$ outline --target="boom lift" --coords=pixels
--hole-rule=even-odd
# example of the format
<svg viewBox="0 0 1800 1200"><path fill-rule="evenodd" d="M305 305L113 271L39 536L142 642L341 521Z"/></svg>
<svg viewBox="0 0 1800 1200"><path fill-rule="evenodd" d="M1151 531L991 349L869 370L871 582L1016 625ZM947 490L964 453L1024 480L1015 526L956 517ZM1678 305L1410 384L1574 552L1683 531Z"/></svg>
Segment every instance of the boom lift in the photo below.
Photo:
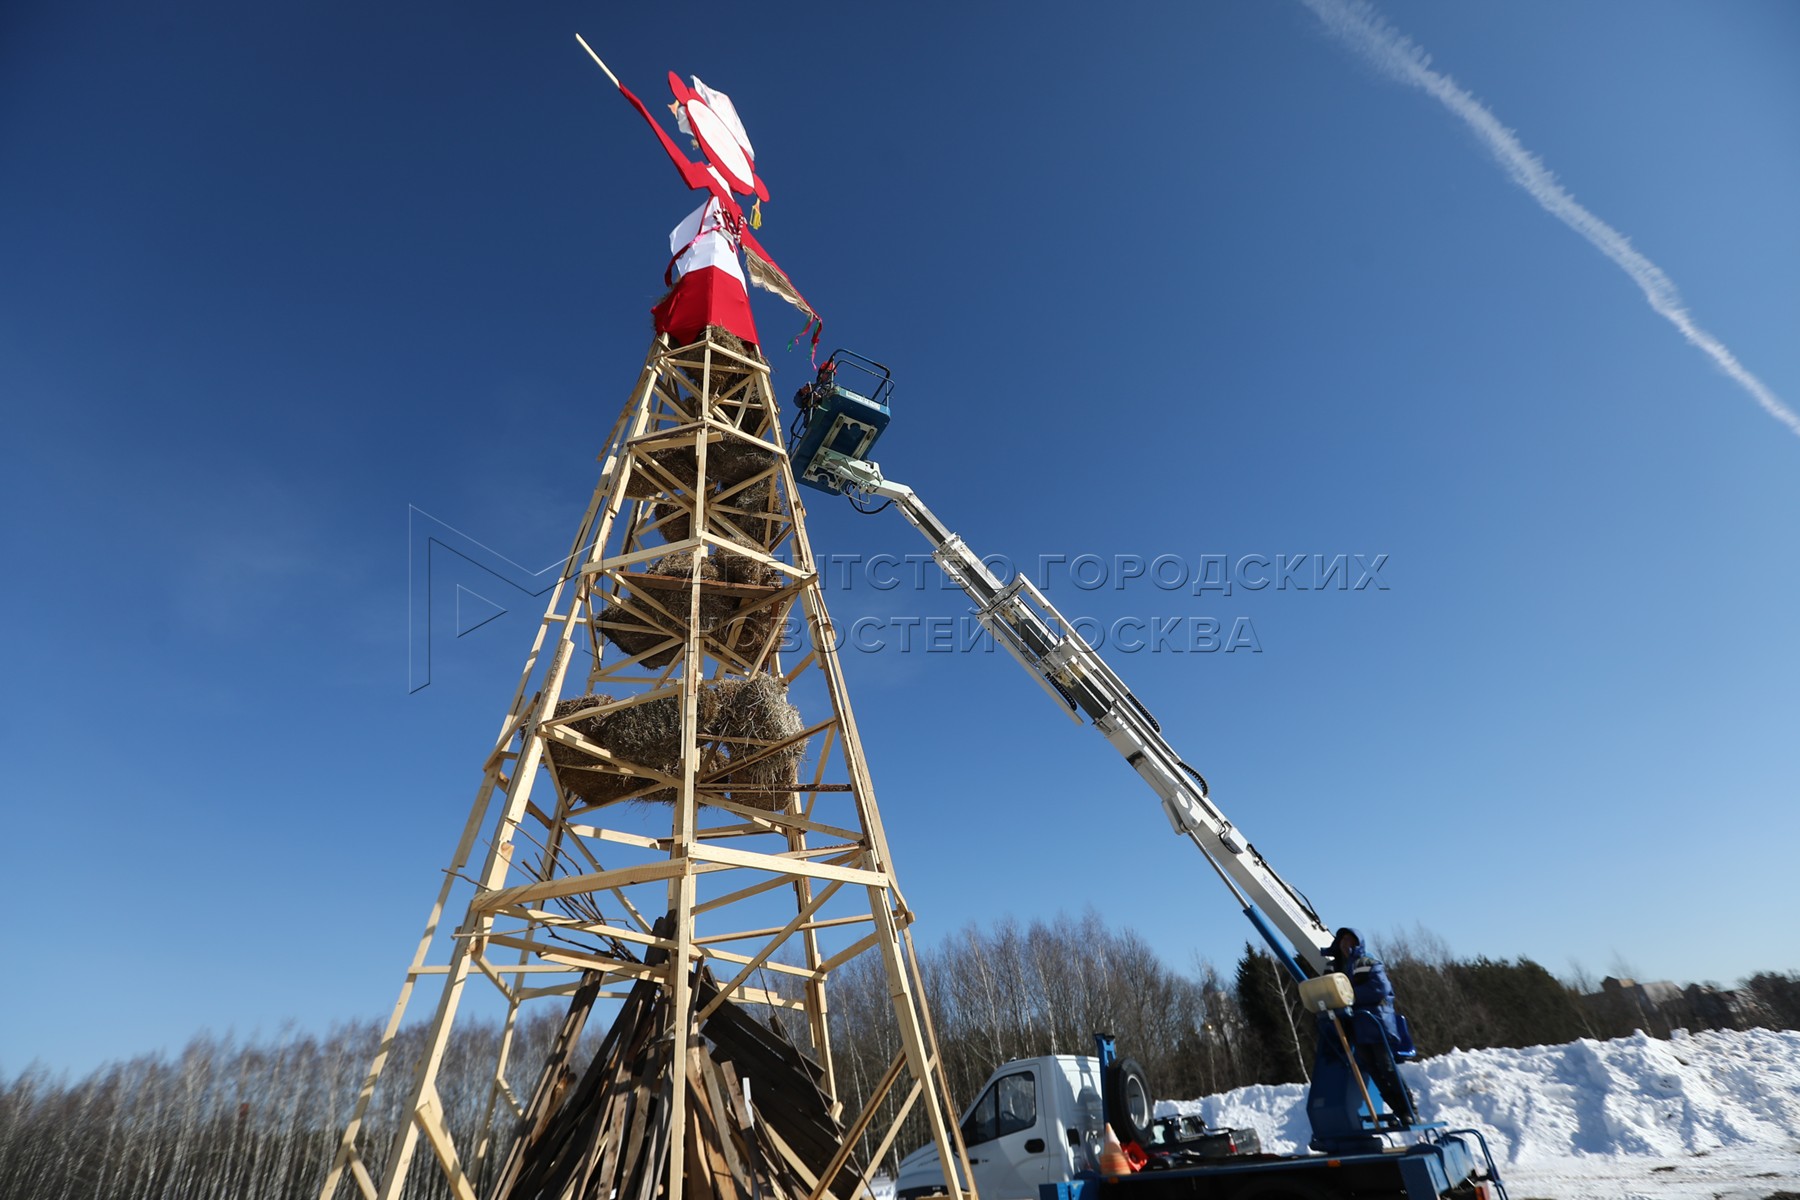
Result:
<svg viewBox="0 0 1800 1200"><path fill-rule="evenodd" d="M867 453L888 424L892 373L879 364L840 349L830 357L817 382L804 389L796 424L795 471L800 482L831 494L845 494L866 511L867 500L890 500L931 545L934 559L975 604L975 616L1077 724L1092 723L1159 797L1174 831L1190 838L1235 896L1245 913L1297 980L1327 974L1332 934L1303 896L1280 876L1209 799L1207 783L1165 740L1159 723L1097 652L1078 636L1056 607L1022 574L1004 585L907 485L888 480ZM866 398L836 382L839 366L858 366L877 381Z"/></svg>
<svg viewBox="0 0 1800 1200"><path fill-rule="evenodd" d="M1193 842L1300 988L1302 1002L1315 1012L1342 1012L1351 1007L1350 983L1327 960L1334 934L1302 894L1285 881L1211 800L1206 780L1171 747L1156 719L1098 653L1083 640L1047 597L1022 574L1004 584L907 485L887 479L868 453L889 423L892 380L888 367L840 349L796 397L793 462L798 481L830 494L847 496L862 512L880 511L891 503L929 541L935 561L975 604L974 616L1077 724L1092 724L1156 794L1173 829ZM1384 1112L1345 1043L1343 1056L1319 1054L1307 1107L1317 1149L1337 1154L1379 1150L1388 1132L1417 1130L1453 1159L1462 1143L1412 1112ZM869 378L865 395L838 381L842 367ZM1400 1057L1412 1057L1408 1043Z"/></svg>

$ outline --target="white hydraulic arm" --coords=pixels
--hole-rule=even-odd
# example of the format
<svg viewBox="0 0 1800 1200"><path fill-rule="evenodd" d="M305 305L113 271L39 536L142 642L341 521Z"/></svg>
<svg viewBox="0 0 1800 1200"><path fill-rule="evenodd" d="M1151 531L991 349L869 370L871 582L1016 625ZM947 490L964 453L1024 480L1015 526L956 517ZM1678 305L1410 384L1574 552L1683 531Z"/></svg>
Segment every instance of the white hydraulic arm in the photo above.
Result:
<svg viewBox="0 0 1800 1200"><path fill-rule="evenodd" d="M877 463L823 450L814 466L835 476L850 493L890 499L932 545L935 562L974 600L977 619L1034 677L1076 723L1092 723L1156 793L1175 831L1190 838L1219 874L1272 947L1302 973L1317 977L1333 970L1325 958L1333 936L1302 895L1284 881L1210 800L1204 779L1181 759L1162 735L1160 725L1098 653L1079 636L1050 601L1023 574L1004 586L908 486L884 479ZM1277 936L1293 950L1284 952Z"/></svg>

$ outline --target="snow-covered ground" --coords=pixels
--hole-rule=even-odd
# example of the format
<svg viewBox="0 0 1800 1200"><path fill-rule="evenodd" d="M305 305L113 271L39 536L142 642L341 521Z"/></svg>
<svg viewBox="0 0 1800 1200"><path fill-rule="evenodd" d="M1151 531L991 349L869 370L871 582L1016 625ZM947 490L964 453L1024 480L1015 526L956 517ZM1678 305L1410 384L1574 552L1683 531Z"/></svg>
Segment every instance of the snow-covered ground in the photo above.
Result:
<svg viewBox="0 0 1800 1200"><path fill-rule="evenodd" d="M1784 1192L1800 1200L1800 1031L1678 1032L1667 1042L1642 1035L1608 1041L1583 1040L1559 1046L1453 1052L1401 1068L1425 1112L1455 1128L1473 1126L1485 1131L1513 1200L1760 1200ZM1202 1100L1158 1104L1158 1113L1199 1113L1211 1125L1256 1127L1265 1148L1277 1152L1304 1151L1308 1137L1302 1085L1248 1087Z"/></svg>

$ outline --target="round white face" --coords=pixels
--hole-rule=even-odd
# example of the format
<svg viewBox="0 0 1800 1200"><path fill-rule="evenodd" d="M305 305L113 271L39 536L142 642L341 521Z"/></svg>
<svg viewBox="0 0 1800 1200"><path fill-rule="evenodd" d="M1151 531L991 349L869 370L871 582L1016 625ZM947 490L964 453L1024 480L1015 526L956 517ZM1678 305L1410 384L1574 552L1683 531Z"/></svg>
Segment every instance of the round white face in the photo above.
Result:
<svg viewBox="0 0 1800 1200"><path fill-rule="evenodd" d="M722 173L735 191L745 193L754 191L754 172L749 160L727 126L713 110L699 99L685 101L684 106L690 125L708 158Z"/></svg>

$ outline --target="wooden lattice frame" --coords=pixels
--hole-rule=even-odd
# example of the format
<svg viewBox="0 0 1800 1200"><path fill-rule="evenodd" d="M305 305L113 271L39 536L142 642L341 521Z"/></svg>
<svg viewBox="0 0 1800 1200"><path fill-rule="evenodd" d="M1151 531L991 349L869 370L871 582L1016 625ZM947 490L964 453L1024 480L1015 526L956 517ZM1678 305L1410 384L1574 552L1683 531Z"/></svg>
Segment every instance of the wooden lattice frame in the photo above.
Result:
<svg viewBox="0 0 1800 1200"><path fill-rule="evenodd" d="M838 637L825 606L766 365L755 351L709 329L700 342L676 348L659 336L608 441L602 473L537 633L457 846L320 1196L331 1200L347 1175L367 1200L398 1200L422 1135L455 1195L474 1200L500 1105L523 1112L504 1075L522 1005L571 995L598 971L604 984L659 978L673 998L676 1028L692 1030L710 1011L694 1005L690 969L709 964L733 1002L798 1010L835 1098L827 989L830 973L862 954L877 953L887 974L901 1048L810 1198L868 1196L868 1178L835 1178L896 1087L900 1106L865 1168L871 1172L917 1105L943 1161L968 1161L953 1116L908 929L914 917L900 893L836 652ZM810 770L775 810L743 803L744 789L704 766L696 707L704 683L759 671L793 682L812 671L821 676L830 711L804 716ZM507 1008L486 1125L472 1147L458 1148L437 1100L436 1076L468 982L479 977L500 992ZM444 983L406 1109L414 1118L396 1139L378 1185L359 1148L364 1118L418 980L442 974ZM589 717L678 696L685 752L679 773L625 761L571 727ZM645 576L645 563L683 551L743 556L766 565L764 583ZM635 775L645 786L598 803L582 800L557 775L571 769ZM707 455L723 444L767 455L767 467L711 487ZM593 655L586 690L614 698L557 715L581 651ZM443 949L442 923L479 845L486 847L463 918ZM805 657L785 665L778 650L783 614L798 610L811 636ZM667 834L622 828L664 808L627 802L656 791L672 793ZM631 656L608 643L602 623L660 637ZM783 895L787 921L744 928L745 914ZM731 615L705 628L703 598L734 598ZM670 1163L684 1163L685 1119L670 1126ZM788 738L735 757L739 768L794 741ZM668 468L667 453L692 454L693 478ZM661 1195L682 1200L684 1172L671 1170ZM686 1075L672 1073L673 1111L684 1111ZM582 765L552 763L551 744L576 750ZM673 937L657 937L651 927L665 911L674 915ZM651 538L685 521L688 537L660 543ZM648 947L668 952L661 967L636 961Z"/></svg>

